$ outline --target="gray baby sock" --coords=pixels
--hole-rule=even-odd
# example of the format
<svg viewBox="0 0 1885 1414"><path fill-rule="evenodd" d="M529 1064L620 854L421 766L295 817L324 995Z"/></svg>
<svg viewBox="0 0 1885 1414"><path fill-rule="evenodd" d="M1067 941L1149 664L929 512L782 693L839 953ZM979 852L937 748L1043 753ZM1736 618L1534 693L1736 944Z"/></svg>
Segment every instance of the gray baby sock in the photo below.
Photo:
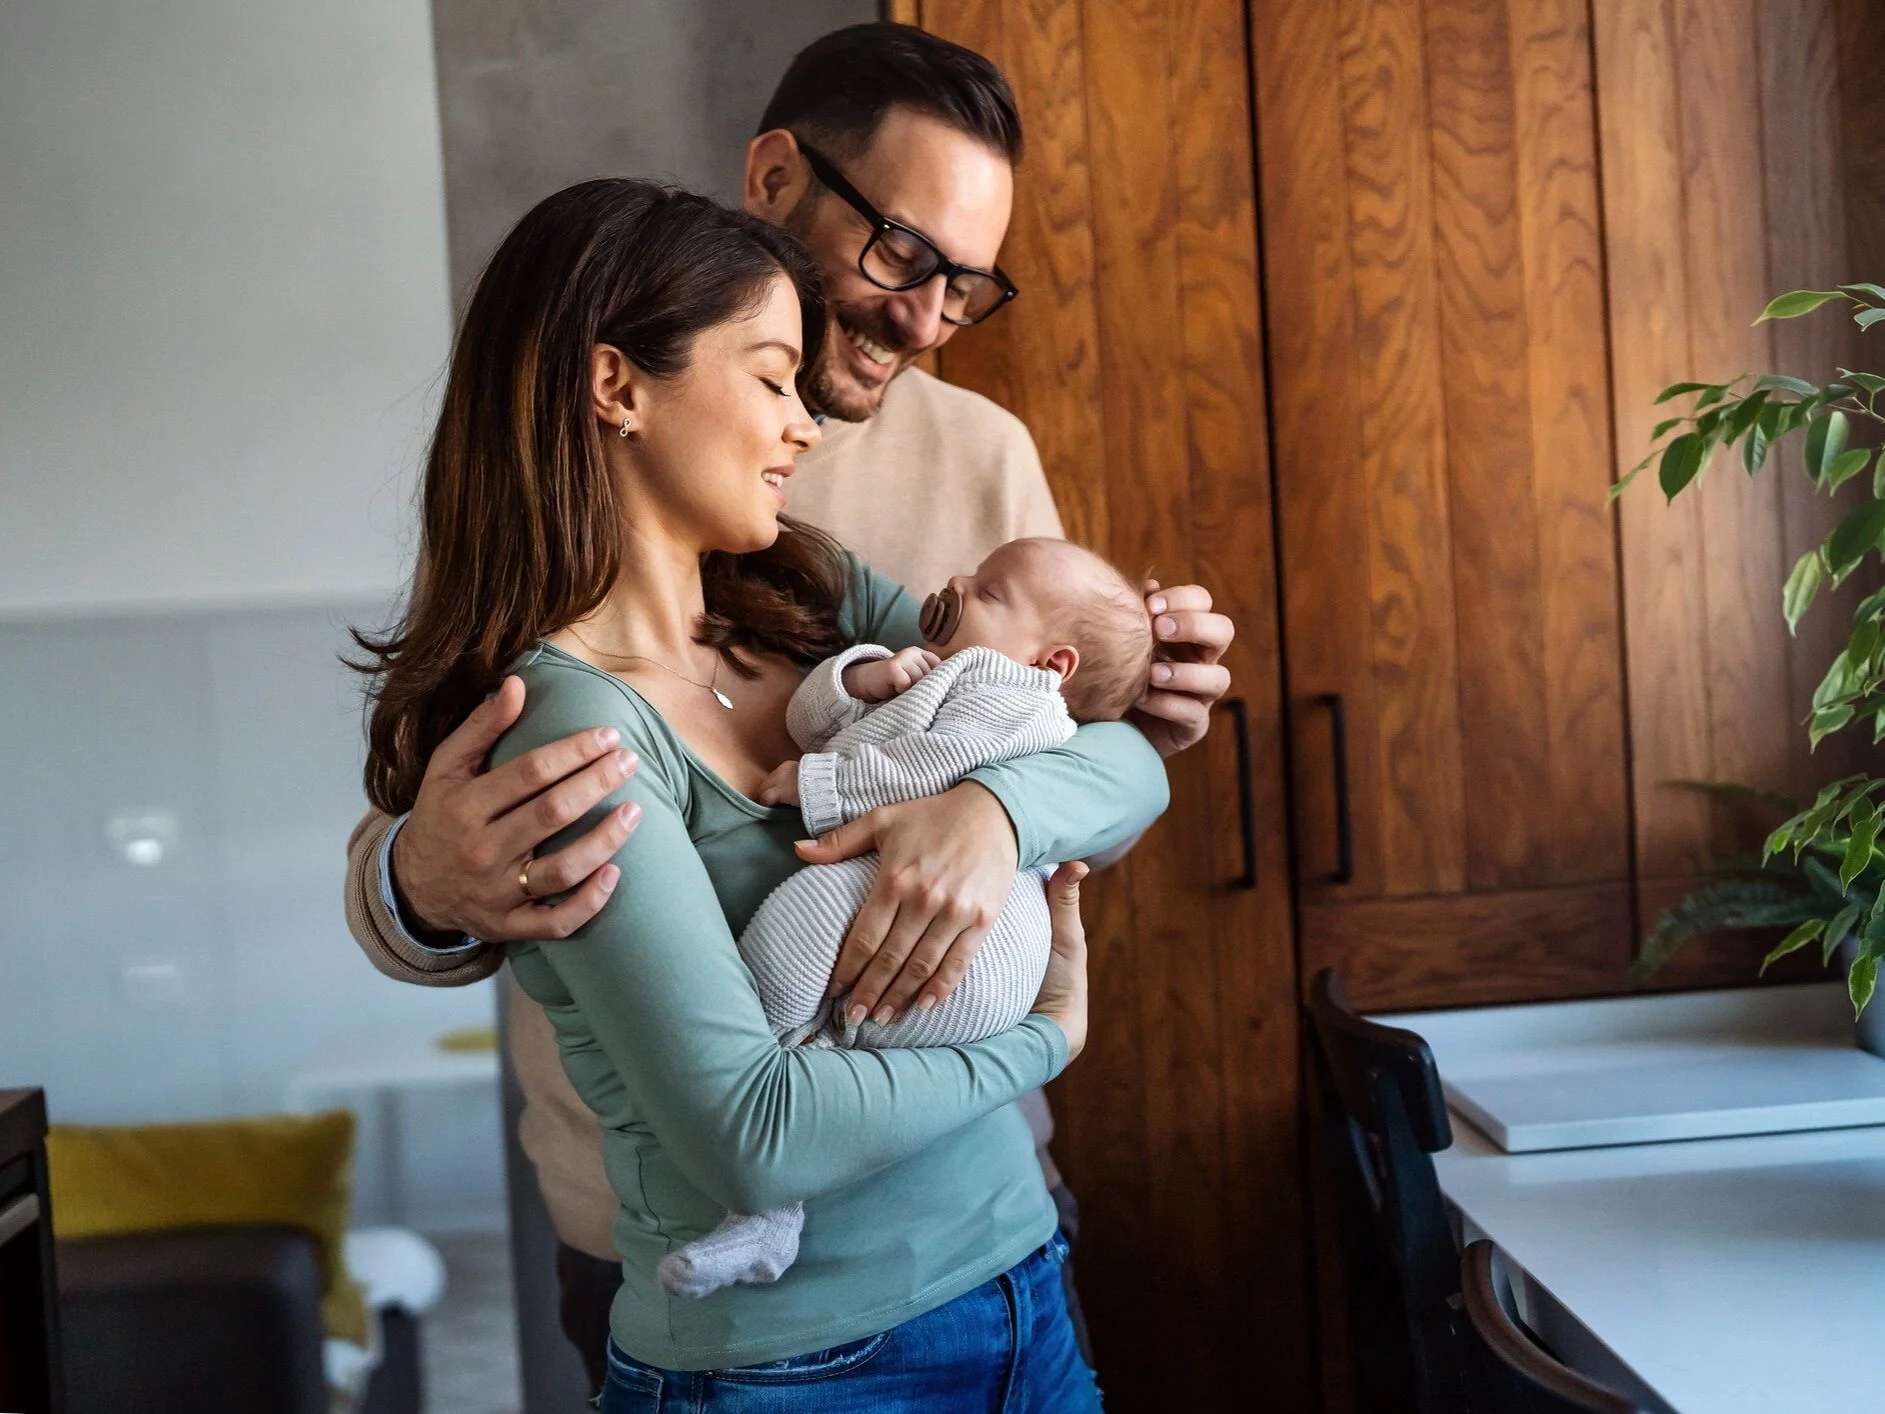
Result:
<svg viewBox="0 0 1885 1414"><path fill-rule="evenodd" d="M773 1282L796 1260L804 1216L802 1204L795 1205L755 1216L731 1214L710 1233L664 1256L657 1267L660 1284L669 1295L696 1299L734 1282Z"/></svg>

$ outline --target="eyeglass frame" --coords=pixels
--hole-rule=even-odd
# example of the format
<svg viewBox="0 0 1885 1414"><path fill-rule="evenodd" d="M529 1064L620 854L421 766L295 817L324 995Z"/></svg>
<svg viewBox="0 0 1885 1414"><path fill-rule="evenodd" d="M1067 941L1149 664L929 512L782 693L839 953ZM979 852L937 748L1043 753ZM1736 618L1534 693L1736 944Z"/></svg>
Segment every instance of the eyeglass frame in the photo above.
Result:
<svg viewBox="0 0 1885 1414"><path fill-rule="evenodd" d="M964 320L941 313L940 318L955 327L971 327L987 320L1019 295L1019 289L998 265L987 270L953 261L930 238L914 228L881 214L843 175L833 162L801 139L796 143L814 177L872 225L871 234L857 255L858 272L874 286L891 292L904 292L919 288L941 274L946 286L959 274L972 274L995 282L1003 297L976 319ZM936 267L920 278L903 285L889 285L870 274L863 264L870 250L890 231L900 232L926 247L936 257Z"/></svg>

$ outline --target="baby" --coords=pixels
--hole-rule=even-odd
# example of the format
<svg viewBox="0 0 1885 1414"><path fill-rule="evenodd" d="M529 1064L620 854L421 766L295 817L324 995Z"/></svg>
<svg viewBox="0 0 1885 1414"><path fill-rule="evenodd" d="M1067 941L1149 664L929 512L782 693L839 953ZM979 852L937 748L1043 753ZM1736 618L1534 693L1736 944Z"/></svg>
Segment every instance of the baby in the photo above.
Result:
<svg viewBox="0 0 1885 1414"><path fill-rule="evenodd" d="M1155 640L1142 598L1117 570L1092 553L1063 540L1025 539L1002 544L971 575L955 577L922 605L923 647L899 651L861 644L818 665L797 689L788 707L787 728L807 754L776 769L761 788L762 802L797 804L811 834L822 834L879 806L949 791L974 769L1059 745L1075 732L1075 723L1117 720L1133 705L1147 680ZM872 1048L954 1045L997 1035L1025 1018L1038 995L1052 947L1043 868L1018 874L999 916L956 989L942 1002L885 1024L849 1021L827 989L845 934L877 876L875 853L833 865L810 866L787 879L759 907L738 942L773 1030L783 1043ZM699 1297L732 1282L775 1281L796 1258L804 1210L798 1205L757 1216L731 1215L714 1231L666 1255L660 1266L660 1282L673 1295Z"/></svg>

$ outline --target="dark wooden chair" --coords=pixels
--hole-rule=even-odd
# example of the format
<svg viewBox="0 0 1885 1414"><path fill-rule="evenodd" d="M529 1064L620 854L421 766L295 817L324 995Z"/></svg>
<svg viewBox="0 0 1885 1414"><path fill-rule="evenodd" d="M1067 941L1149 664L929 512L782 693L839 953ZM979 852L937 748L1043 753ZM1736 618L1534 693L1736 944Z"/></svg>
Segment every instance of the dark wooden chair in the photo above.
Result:
<svg viewBox="0 0 1885 1414"><path fill-rule="evenodd" d="M1435 1064L1426 1042L1415 1033L1365 1020L1354 1012L1339 974L1326 969L1313 978L1308 999L1310 1045L1332 1199L1337 1215L1353 1392L1358 1409L1454 1414L1465 1408L1465 1370L1458 1304L1460 1257L1430 1155L1451 1145L1451 1129Z"/></svg>
<svg viewBox="0 0 1885 1414"><path fill-rule="evenodd" d="M1493 1243L1483 1239L1469 1245L1462 1259L1461 1284L1473 1414L1642 1414L1637 1403L1565 1366L1539 1345L1501 1299L1495 1274Z"/></svg>

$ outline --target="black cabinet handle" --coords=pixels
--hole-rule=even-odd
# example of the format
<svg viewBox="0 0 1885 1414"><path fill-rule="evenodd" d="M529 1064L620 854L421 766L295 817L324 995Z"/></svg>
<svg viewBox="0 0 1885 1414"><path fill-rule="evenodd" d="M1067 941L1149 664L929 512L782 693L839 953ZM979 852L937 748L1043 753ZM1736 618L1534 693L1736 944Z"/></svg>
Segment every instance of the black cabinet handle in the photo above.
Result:
<svg viewBox="0 0 1885 1414"><path fill-rule="evenodd" d="M1242 890L1255 890L1258 885L1258 862L1248 707L1245 698L1230 698L1221 705L1232 717L1236 749L1238 800L1242 855L1242 873L1229 882L1231 887Z"/></svg>
<svg viewBox="0 0 1885 1414"><path fill-rule="evenodd" d="M1353 882L1354 872L1352 814L1349 787L1346 722L1344 700L1338 692L1317 697L1318 705L1326 706L1330 712L1337 853L1337 868L1327 878L1328 882L1343 884Z"/></svg>

